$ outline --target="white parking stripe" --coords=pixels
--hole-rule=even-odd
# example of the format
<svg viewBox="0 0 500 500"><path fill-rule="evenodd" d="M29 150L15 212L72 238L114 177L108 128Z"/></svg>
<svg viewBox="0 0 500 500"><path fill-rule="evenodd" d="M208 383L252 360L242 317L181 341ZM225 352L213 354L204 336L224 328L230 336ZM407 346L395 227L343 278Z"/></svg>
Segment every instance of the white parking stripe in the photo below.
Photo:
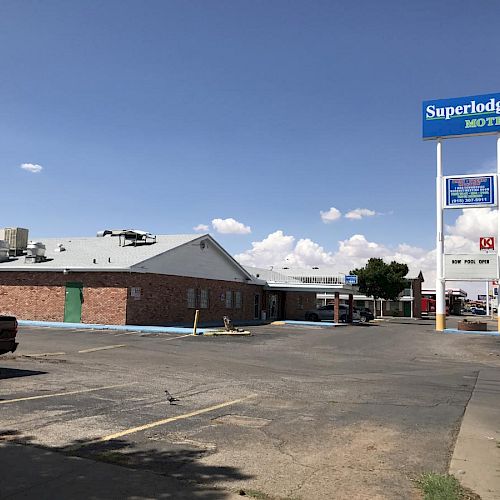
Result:
<svg viewBox="0 0 500 500"><path fill-rule="evenodd" d="M80 353L86 353L98 351L103 350L116 349L114 348L126 347L126 345L125 345L121 344L123 345L112 345L95 348L81 350L77 352Z"/></svg>
<svg viewBox="0 0 500 500"><path fill-rule="evenodd" d="M122 384L100 387L99 388L87 389L58 393L42 395L19 398L7 400L0 400L0 404L5 404L24 401L31 400L42 399L54 397L85 393L92 392L109 389L128 386L136 384L136 382L131 383Z"/></svg>

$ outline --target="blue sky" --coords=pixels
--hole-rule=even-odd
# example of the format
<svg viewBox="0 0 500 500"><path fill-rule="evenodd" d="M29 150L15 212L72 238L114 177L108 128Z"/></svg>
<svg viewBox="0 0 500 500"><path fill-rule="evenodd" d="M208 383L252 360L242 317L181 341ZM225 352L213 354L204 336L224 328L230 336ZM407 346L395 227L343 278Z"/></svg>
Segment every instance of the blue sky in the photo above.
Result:
<svg viewBox="0 0 500 500"><path fill-rule="evenodd" d="M0 161L3 183L4 225L29 227L34 236L92 235L101 228L138 227L157 233L190 233L193 226L231 217L252 229L248 234L214 234L231 253L241 253L279 229L297 240L307 238L333 253L340 242L357 233L390 249L402 243L426 249L434 247L434 207L435 145L421 140L421 106L422 100L497 92L500 75L498 44L490 25L500 11L497 0L469 2L440 1L240 1L14 1L0 2L0 41L2 116L0 123ZM445 141L445 174L486 171L495 160L495 138L484 137ZM334 206L344 214L355 208L366 208L378 214L357 221L343 217L326 225L319 215ZM24 162L43 166L38 174L20 168ZM447 222L452 225L455 214L448 214Z"/></svg>

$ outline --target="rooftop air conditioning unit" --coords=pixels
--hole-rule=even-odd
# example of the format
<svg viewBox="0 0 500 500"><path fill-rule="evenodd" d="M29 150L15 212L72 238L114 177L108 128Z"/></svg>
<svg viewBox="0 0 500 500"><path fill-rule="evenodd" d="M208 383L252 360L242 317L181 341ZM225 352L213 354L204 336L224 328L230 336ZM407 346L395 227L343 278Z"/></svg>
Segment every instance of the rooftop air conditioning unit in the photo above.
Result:
<svg viewBox="0 0 500 500"><path fill-rule="evenodd" d="M8 242L4 240L0 240L0 262L4 262L8 260L9 260L9 252L10 246Z"/></svg>
<svg viewBox="0 0 500 500"><path fill-rule="evenodd" d="M27 247L28 237L28 229L22 228L11 228L10 227L6 228L0 229L0 240L4 240L7 241L10 247L10 254L14 256L23 254Z"/></svg>

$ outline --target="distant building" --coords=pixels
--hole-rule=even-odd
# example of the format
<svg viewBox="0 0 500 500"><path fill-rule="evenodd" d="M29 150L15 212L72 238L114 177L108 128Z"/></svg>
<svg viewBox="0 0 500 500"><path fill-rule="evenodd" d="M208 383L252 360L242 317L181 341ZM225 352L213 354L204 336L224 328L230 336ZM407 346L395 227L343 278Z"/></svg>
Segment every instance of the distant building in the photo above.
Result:
<svg viewBox="0 0 500 500"><path fill-rule="evenodd" d="M465 300L467 296L467 292L465 290L458 288L449 288L445 290L446 305L448 314L456 315L460 315L464 305ZM422 298L434 300L436 299L436 292L435 288L426 288L422 290Z"/></svg>

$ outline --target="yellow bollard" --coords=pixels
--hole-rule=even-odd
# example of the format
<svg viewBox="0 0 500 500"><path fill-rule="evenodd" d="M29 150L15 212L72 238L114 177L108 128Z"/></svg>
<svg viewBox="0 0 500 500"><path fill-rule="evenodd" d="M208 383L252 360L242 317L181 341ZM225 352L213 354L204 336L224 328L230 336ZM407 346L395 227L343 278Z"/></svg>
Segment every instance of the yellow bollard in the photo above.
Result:
<svg viewBox="0 0 500 500"><path fill-rule="evenodd" d="M436 331L444 331L446 327L446 315L444 314L436 314Z"/></svg>
<svg viewBox="0 0 500 500"><path fill-rule="evenodd" d="M197 335L197 328L199 316L199 310L196 310L195 313L194 322L193 331L193 335Z"/></svg>

